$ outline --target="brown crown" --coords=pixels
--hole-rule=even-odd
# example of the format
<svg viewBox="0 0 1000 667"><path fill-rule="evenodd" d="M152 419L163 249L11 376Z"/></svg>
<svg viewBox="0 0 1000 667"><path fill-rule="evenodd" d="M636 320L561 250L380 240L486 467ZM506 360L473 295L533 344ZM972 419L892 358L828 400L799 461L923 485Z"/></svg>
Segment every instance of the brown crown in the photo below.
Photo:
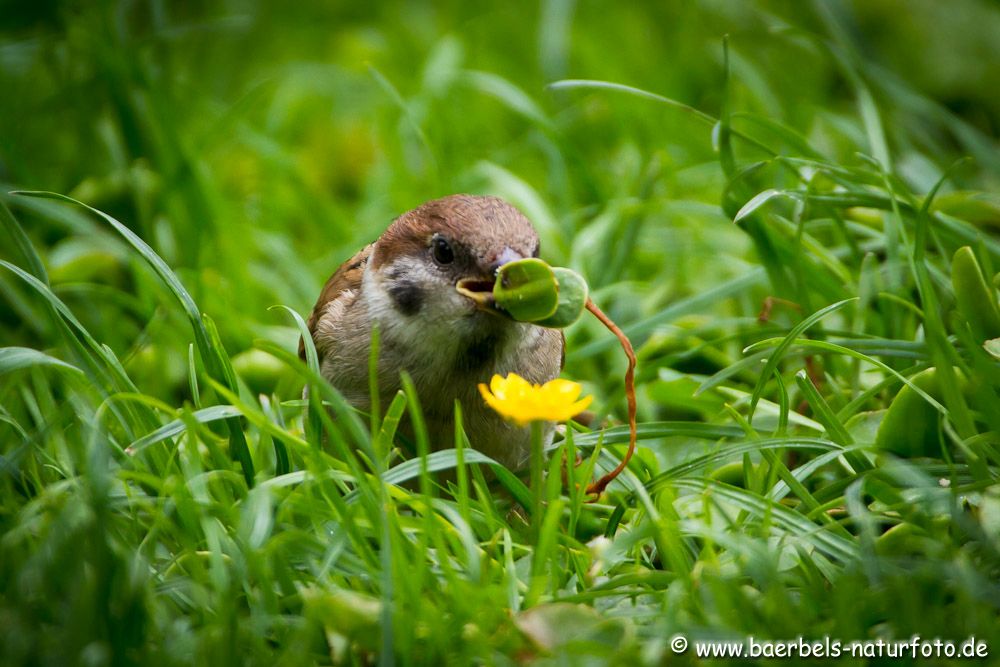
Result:
<svg viewBox="0 0 1000 667"><path fill-rule="evenodd" d="M425 252L434 234L440 234L474 254L481 266L490 266L508 248L526 258L538 253L538 236L529 220L516 208L497 197L457 194L430 201L398 217L382 235L376 244L373 255L373 268L378 269L382 264L395 258Z"/></svg>

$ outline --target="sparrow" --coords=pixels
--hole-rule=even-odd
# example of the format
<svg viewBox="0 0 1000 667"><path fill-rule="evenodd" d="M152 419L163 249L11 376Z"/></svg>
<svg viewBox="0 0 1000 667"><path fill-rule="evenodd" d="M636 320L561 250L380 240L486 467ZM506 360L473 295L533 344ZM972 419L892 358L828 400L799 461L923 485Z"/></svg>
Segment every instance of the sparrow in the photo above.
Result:
<svg viewBox="0 0 1000 667"><path fill-rule="evenodd" d="M511 469L523 468L530 455L530 430L505 421L485 404L476 387L481 382L488 383L494 374L516 373L536 385L557 377L564 362L564 338L561 331L515 321L493 306L491 296L498 269L508 262L539 255L539 238L531 222L517 209L498 197L457 194L428 202L396 218L373 244L366 246L339 267L326 282L307 323L318 354L321 373L357 410L371 410L368 368L372 329L377 326L380 340L377 373L380 406L387 406L401 386L401 372L408 373L416 388L432 449L454 447L454 401L461 403L463 424L471 446ZM546 441L552 438L553 424L543 429ZM401 425L404 436L413 437L412 426ZM304 342L298 351L304 359Z"/></svg>

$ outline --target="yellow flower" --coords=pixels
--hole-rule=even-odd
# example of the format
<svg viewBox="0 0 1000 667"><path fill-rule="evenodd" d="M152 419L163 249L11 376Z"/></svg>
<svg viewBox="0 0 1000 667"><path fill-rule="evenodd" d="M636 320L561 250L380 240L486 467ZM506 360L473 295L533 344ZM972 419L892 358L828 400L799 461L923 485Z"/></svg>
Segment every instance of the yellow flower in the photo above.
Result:
<svg viewBox="0 0 1000 667"><path fill-rule="evenodd" d="M561 379L554 379L542 385L535 385L514 373L509 373L506 378L496 375L492 377L489 388L484 384L479 384L478 388L486 403L499 414L523 426L533 421L565 421L585 410L593 400L591 395L577 401L582 389L579 383Z"/></svg>

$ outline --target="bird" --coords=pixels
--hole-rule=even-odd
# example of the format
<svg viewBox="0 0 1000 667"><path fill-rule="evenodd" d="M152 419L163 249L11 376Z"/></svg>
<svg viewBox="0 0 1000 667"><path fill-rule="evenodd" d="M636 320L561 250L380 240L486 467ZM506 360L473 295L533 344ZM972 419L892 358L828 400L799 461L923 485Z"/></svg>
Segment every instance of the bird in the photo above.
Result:
<svg viewBox="0 0 1000 667"><path fill-rule="evenodd" d="M374 242L361 249L338 268L324 285L307 323L317 353L321 373L355 409L370 411L369 358L373 327L378 329L377 380L380 406L387 406L401 387L401 374L405 371L413 380L432 449L439 450L455 446L454 402L461 403L463 425L472 447L512 470L522 469L530 458L531 429L506 421L486 405L476 387L496 375L515 373L536 385L557 378L563 366L565 341L561 331L514 320L495 307L490 296L500 267L510 262L540 255L538 232L520 210L496 196L455 194L427 202L397 217ZM542 439L550 442L555 425L545 424ZM403 436L413 438L412 425L402 424ZM304 341L300 341L299 355L305 358Z"/></svg>

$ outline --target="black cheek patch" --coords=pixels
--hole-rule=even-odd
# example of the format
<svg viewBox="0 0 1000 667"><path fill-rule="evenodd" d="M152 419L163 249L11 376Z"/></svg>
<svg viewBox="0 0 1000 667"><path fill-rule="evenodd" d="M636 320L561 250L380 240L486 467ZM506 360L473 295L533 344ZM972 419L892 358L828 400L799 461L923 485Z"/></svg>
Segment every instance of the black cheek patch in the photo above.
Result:
<svg viewBox="0 0 1000 667"><path fill-rule="evenodd" d="M398 311L405 316L411 316L420 311L423 301L423 294L421 288L409 281L399 281L388 287L388 293Z"/></svg>

